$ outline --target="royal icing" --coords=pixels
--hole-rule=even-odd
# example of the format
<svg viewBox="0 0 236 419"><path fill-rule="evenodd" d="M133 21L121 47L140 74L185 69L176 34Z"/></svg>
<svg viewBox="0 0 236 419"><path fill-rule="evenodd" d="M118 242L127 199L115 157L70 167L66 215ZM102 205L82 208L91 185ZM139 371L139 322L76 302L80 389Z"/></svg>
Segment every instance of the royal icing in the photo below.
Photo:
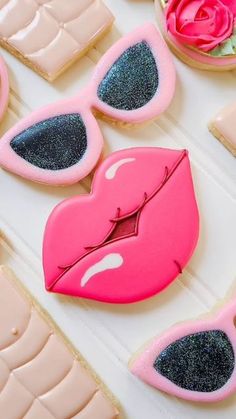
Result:
<svg viewBox="0 0 236 419"><path fill-rule="evenodd" d="M165 22L164 27L167 36L171 44L180 52L179 56L183 58L184 56L189 58L189 63L196 61L206 67L209 66L227 69L236 65L236 8L234 0L193 0L189 1L185 0L156 0L156 3L160 3L164 8Z"/></svg>
<svg viewBox="0 0 236 419"><path fill-rule="evenodd" d="M88 0L72 1L66 2L62 0L29 1L25 0L9 0L0 5L0 38L2 46L8 49L23 60L26 59L28 64L34 64L45 77L52 80L69 64L84 53L102 34L106 30L110 27L114 19L111 13L101 0Z"/></svg>
<svg viewBox="0 0 236 419"><path fill-rule="evenodd" d="M236 306L235 302L230 302L213 317L194 321L190 321L173 327L161 336L155 339L131 362L130 366L131 372L147 383L163 391L175 396L188 400L204 402L216 402L224 399L236 392L236 373L235 369L236 361L236 349L235 318Z"/></svg>
<svg viewBox="0 0 236 419"><path fill-rule="evenodd" d="M92 80L87 88L74 98L61 101L33 113L28 117L22 120L6 133L0 143L0 166L21 176L37 182L56 185L63 185L75 183L90 173L98 161L103 145L103 140L101 132L92 111L95 109L112 119L130 124L139 123L153 119L167 108L173 96L175 88L175 69L169 52L157 29L151 24L146 24L120 40L105 54L96 68ZM108 176L112 175L111 171Z"/></svg>
<svg viewBox="0 0 236 419"><path fill-rule="evenodd" d="M185 266L192 254L197 243L199 226L198 212L191 175L188 153L184 150L179 151L156 148L132 148L113 153L101 165L95 174L90 194L78 196L64 201L53 210L46 225L43 248L43 261L46 287L48 291L114 303L129 303L147 298L161 291L175 279Z"/></svg>
<svg viewBox="0 0 236 419"><path fill-rule="evenodd" d="M219 112L210 124L209 128L216 137L231 151L234 156L236 156L236 108L235 104L231 104Z"/></svg>
<svg viewBox="0 0 236 419"><path fill-rule="evenodd" d="M32 301L28 298L5 268L0 268L0 412L4 413L4 418L27 419L39 418L46 419L66 418L101 419L114 419L119 417L118 411L107 398L84 364L66 345L59 333L52 324L39 310Z"/></svg>
<svg viewBox="0 0 236 419"><path fill-rule="evenodd" d="M0 120L2 119L4 115L8 105L9 95L9 85L8 72L4 61L2 57L0 55Z"/></svg>

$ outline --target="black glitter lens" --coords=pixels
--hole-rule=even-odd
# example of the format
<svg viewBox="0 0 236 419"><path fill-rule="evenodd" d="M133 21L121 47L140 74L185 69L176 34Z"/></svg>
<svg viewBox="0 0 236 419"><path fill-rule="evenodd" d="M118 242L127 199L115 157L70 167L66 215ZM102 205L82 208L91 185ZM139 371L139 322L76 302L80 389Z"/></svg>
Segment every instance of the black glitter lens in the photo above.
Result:
<svg viewBox="0 0 236 419"><path fill-rule="evenodd" d="M13 150L21 157L33 165L43 169L52 170L58 170L68 168L77 163L83 156L87 147L87 141L86 128L80 115L78 114L66 114L50 118L41 122L37 123L24 131L12 139L10 143Z"/></svg>
<svg viewBox="0 0 236 419"><path fill-rule="evenodd" d="M156 359L153 365L156 371L180 387L188 390L202 392L212 392L219 389L224 386L231 376L234 370L235 360L233 348L230 341L225 333L219 330L208 331L192 334L182 338L169 345Z"/></svg>
<svg viewBox="0 0 236 419"><path fill-rule="evenodd" d="M143 41L127 49L113 65L108 72L98 87L98 96L102 101L116 109L125 110L134 110L140 108L149 102L154 96L157 90L159 82L158 72L155 59L150 48L147 43Z"/></svg>

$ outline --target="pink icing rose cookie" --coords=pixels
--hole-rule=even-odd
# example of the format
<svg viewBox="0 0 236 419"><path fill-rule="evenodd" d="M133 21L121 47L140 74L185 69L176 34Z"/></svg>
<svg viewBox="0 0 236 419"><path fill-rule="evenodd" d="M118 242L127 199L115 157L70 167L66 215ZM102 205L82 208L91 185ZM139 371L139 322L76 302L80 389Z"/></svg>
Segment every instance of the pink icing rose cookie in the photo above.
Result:
<svg viewBox="0 0 236 419"><path fill-rule="evenodd" d="M2 57L0 55L0 120L2 119L4 115L8 105L9 95L9 84L8 73L5 62L4 61Z"/></svg>
<svg viewBox="0 0 236 419"><path fill-rule="evenodd" d="M175 326L161 336L155 339L144 348L131 360L130 365L131 372L147 383L167 393L190 401L207 402L216 402L224 399L236 392L236 336L235 325L236 301L227 304L217 315L199 320L186 322Z"/></svg>
<svg viewBox="0 0 236 419"><path fill-rule="evenodd" d="M95 111L117 122L128 124L139 124L154 118L166 110L169 105L175 90L175 70L170 52L157 29L151 24L146 24L119 40L103 57L96 68L91 81L87 87L73 98L61 101L37 111L21 121L6 133L0 142L0 165L4 168L25 178L42 183L56 185L65 185L75 183L89 174L98 161L103 145L103 138L99 127L94 115Z"/></svg>
<svg viewBox="0 0 236 419"><path fill-rule="evenodd" d="M236 2L233 0L156 0L157 10L159 14L163 13L162 20L165 36L169 44L178 57L188 64L201 69L222 71L232 69L236 67Z"/></svg>
<svg viewBox="0 0 236 419"><path fill-rule="evenodd" d="M146 147L122 150L111 154L100 166L95 174L90 194L78 196L65 200L54 209L46 225L43 248L43 261L46 287L48 291L112 303L129 303L142 300L160 292L166 287L179 275L191 256L197 243L199 230L199 217L195 198L187 150L173 150Z"/></svg>

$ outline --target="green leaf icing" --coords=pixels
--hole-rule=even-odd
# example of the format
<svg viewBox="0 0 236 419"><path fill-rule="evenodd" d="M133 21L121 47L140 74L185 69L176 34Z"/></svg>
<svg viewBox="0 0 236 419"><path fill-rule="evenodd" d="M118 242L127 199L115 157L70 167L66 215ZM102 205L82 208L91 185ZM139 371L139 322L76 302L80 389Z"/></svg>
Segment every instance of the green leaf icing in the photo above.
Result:
<svg viewBox="0 0 236 419"><path fill-rule="evenodd" d="M215 48L208 53L211 55L217 57L221 57L231 55L236 55L236 30L235 28L233 35L220 44Z"/></svg>

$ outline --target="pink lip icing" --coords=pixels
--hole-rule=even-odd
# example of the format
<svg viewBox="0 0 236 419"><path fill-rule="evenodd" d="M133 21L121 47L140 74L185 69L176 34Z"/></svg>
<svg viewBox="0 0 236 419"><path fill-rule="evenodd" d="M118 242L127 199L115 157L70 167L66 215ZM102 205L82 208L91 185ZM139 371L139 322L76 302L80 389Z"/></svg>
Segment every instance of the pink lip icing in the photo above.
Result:
<svg viewBox="0 0 236 419"><path fill-rule="evenodd" d="M159 292L174 280L189 260L197 243L199 226L198 210L195 198L188 155L184 149L180 151L157 148L136 148L119 151L109 156L96 172L91 193L66 200L55 208L48 221L45 232L43 254L46 289L50 291L113 303L129 303L147 298Z"/></svg>

